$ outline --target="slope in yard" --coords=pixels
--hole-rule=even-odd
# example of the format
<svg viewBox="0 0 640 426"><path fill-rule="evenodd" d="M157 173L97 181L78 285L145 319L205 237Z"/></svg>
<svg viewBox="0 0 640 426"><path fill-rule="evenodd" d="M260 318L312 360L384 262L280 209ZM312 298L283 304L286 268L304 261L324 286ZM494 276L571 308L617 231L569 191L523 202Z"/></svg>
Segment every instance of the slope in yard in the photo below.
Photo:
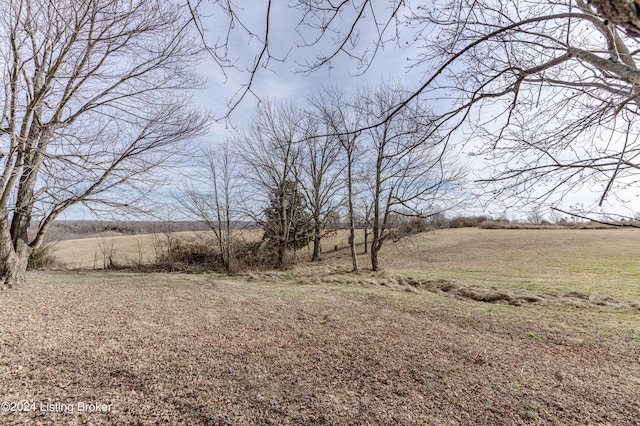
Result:
<svg viewBox="0 0 640 426"><path fill-rule="evenodd" d="M348 274L348 260L339 252L319 265L303 264L289 271L256 273L237 276L144 274L105 272L32 272L27 288L0 293L0 385L3 402L33 402L32 412L0 410L1 424L230 424L328 424L493 425L568 424L638 425L640 420L640 311L634 305L637 301L637 240L640 234L617 231L581 231L561 235L544 249L544 241L556 235L523 231L451 230L415 237L385 251L385 272ZM449 282L459 286L539 295L541 301L517 305L480 302L429 284ZM98 412L78 412L79 403L88 404L109 409ZM560 299L572 291L578 303L559 303ZM47 408L74 407L74 412L56 412ZM594 302L616 298L626 304Z"/></svg>
<svg viewBox="0 0 640 426"><path fill-rule="evenodd" d="M550 309L540 306L515 307L458 300L425 291L414 292L376 277L346 278L329 283L304 284L277 273L247 279L223 279L205 276L129 275L110 274L74 275L33 273L31 286L24 290L2 293L0 316L4 327L0 345L0 383L4 390L3 401L26 401L38 404L36 410L28 413L2 412L1 421L6 424L62 424L91 422L95 424L266 424L572 424L636 424L640 414L638 397L640 352L637 314L618 310ZM40 404L76 404L81 402L109 404L110 411L98 413L55 413L39 410Z"/></svg>

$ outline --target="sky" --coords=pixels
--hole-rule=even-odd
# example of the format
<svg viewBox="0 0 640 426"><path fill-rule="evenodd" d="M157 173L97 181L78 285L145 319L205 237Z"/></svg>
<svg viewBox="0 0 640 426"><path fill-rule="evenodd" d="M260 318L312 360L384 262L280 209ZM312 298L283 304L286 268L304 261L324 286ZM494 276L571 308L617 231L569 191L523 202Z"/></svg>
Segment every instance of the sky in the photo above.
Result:
<svg viewBox="0 0 640 426"><path fill-rule="evenodd" d="M383 48L379 49L365 72L359 69L360 63L344 54L337 55L330 64L310 73L303 73L304 65L317 57L333 51L335 45L330 37L325 37L322 43L309 47L300 47L306 41L315 39L313 29L296 27L302 15L286 6L287 2L276 2L276 9L272 10L270 25L270 52L274 59L270 60L266 67L260 66L251 89L257 96L248 95L231 114L229 120L220 120L213 125L209 136L202 144L214 144L224 139L234 127L241 127L247 123L259 99L269 98L304 103L303 97L324 86L334 86L348 92L362 86L376 86L385 81L396 81L408 89L417 89L432 70L422 67L411 67L420 53L420 44L412 42L415 38L413 31L399 29L397 40L387 42ZM233 32L229 45L229 56L237 67L223 70L210 58L204 60L199 72L207 78L207 89L195 94L196 101L216 117L224 117L229 111L228 105L235 93L250 76L249 69L262 46L261 39L248 37L241 29ZM525 218L529 207L521 209L510 208L507 214L503 205L484 205L473 201L454 213L472 215L488 214L499 217ZM222 29L227 25L224 14L209 5L209 9L203 9L203 25L206 30L205 38L210 45L216 44ZM260 35L264 34L266 10L265 2L254 2L251 8L237 10L243 23ZM367 16L359 27L358 52L372 52L378 39L372 20ZM482 159L464 155L460 159L472 170L468 178L472 180L481 175L484 167ZM376 4L384 13L390 13L387 0L376 0ZM576 194L571 202L585 202L589 196ZM447 108L446 102L434 102L436 108ZM345 15L342 25L348 22L350 17ZM385 16L381 13L377 20L384 20ZM463 132L459 132L459 137L464 138Z"/></svg>
<svg viewBox="0 0 640 426"><path fill-rule="evenodd" d="M370 68L365 72L359 69L359 62L342 54L337 56L327 65L312 73L304 73L304 64L314 61L316 57L331 52L334 47L331 37L325 37L322 42L312 46L303 47L304 43L314 39L314 31L296 25L302 17L299 12L286 6L287 2L275 2L271 13L269 35L269 50L273 59L267 62L263 59L251 88L257 97L302 102L304 96L323 86L335 86L348 92L359 86L380 84L383 80L397 79L410 86L415 86L422 76L422 69L408 70L409 58L414 57L417 47L399 50L392 41L383 49L378 50ZM215 117L224 117L229 110L228 103L238 88L247 82L253 62L263 45L266 10L265 2L253 2L251 9L236 8L243 23L259 36L251 38L241 29L234 30L229 45L229 57L236 67L222 70L212 58L205 58L199 71L207 78L208 88L195 96L198 102L211 111ZM205 38L209 45L214 45L229 23L219 9L210 5L203 10L203 24L206 30ZM231 115L231 123L223 121L213 129L216 134L224 135L227 125L240 125L246 122L257 102L256 96L248 95ZM371 21L367 16L358 29L360 36L358 52L373 51L376 38ZM376 0L378 4L389 4L387 0Z"/></svg>
<svg viewBox="0 0 640 426"><path fill-rule="evenodd" d="M269 98L303 103L305 96L324 86L334 86L348 92L360 86L375 86L385 81L396 80L408 89L418 88L430 70L420 67L409 68L420 52L420 46L413 42L415 35L410 30L399 31L397 40L388 42L377 54L364 74L358 67L359 63L343 54L337 56L326 66L311 73L303 73L304 64L332 51L334 46L331 34L312 46L300 47L318 34L313 29L297 25L301 18L300 12L288 7L288 1L274 2L269 21L269 52L272 58L267 64L263 58L251 88L255 95L248 94L227 119L221 119L229 113L229 105L238 89L247 82L251 74L247 70L252 67L256 56L262 48L266 19L266 1L252 1L244 8L237 6L235 10L238 14L235 29L231 31L228 46L228 59L235 66L222 69L211 56L204 56L198 71L206 80L206 88L194 93L194 100L198 106L220 120L213 123L209 135L196 142L205 146L219 143L236 127L242 127L248 122L259 99ZM205 39L209 46L214 46L224 40L228 24L228 18L214 1L202 2L201 21ZM357 52L374 51L377 38L376 29L369 14L359 23ZM499 217L504 211L504 206L494 205L483 207L476 203L461 214L477 214L488 213ZM483 174L484 165L482 159L463 156L463 161L473 170L469 179ZM587 191L569 195L567 204L589 203L594 199L593 193ZM380 14L376 17L383 22L390 11L388 0L372 0ZM70 218L92 218L80 210L71 210L66 216ZM510 211L511 217L525 217L527 208ZM335 22L344 26L351 17L347 15ZM254 32L255 36L249 37L243 26ZM447 108L441 101L437 106L441 108Z"/></svg>

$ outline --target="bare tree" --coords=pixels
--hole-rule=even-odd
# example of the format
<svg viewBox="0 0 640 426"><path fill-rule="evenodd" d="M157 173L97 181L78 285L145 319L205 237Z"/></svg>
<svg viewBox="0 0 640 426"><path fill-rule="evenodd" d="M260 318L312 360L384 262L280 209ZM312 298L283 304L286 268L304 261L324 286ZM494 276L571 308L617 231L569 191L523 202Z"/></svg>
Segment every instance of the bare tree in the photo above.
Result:
<svg viewBox="0 0 640 426"><path fill-rule="evenodd" d="M545 219L544 212L537 206L532 206L525 219L527 223L535 225L541 225L545 223Z"/></svg>
<svg viewBox="0 0 640 426"><path fill-rule="evenodd" d="M198 51L185 26L187 19L175 5L159 0L71 1L20 0L2 2L0 60L4 93L0 123L0 141L2 153L2 169L0 175L0 280L5 287L24 282L28 255L40 246L49 227L59 214L74 204L120 206L131 205L136 193L141 197L149 190L148 173L171 157L177 148L176 144L201 133L205 127L206 119L189 107L188 90L200 84L191 71L199 58ZM40 219L34 239L28 239L27 228L34 218ZM118 190L124 186L128 186L126 199Z"/></svg>
<svg viewBox="0 0 640 426"><path fill-rule="evenodd" d="M447 147L433 130L434 124L431 120L433 114L417 101L406 107L402 112L385 121L381 126L373 126L364 132L366 160L363 173L369 172L372 185L372 238L370 250L372 270L377 271L379 267L378 253L386 240L393 237L397 226L393 220L399 216L425 217L433 211L434 205L453 205L461 194L456 187L463 176L462 169L455 165L455 159L446 154ZM355 107L363 110L362 116L369 122L375 122L402 99L404 90L397 85L384 85L375 90L368 90L361 93Z"/></svg>
<svg viewBox="0 0 640 426"><path fill-rule="evenodd" d="M312 261L321 261L321 240L326 233L331 231L326 228L329 221L333 216L340 204L340 192L344 188L340 181L344 171L344 163L340 158L341 148L338 138L332 134L334 129L327 128L327 122L321 118L317 119L310 115L307 123L306 136L302 143L301 174L300 181L301 189L306 201L307 206L310 210L313 230L313 248Z"/></svg>
<svg viewBox="0 0 640 426"><path fill-rule="evenodd" d="M271 101L265 101L259 105L256 114L248 127L237 132L234 141L237 153L246 170L245 180L248 184L245 197L246 211L258 222L270 228L265 230L265 235L271 238L277 252L276 267L285 267L287 251L300 243L299 236L294 229L299 218L294 216L300 211L295 206L302 197L300 193L300 173L301 141L305 138L304 114L294 104L281 104Z"/></svg>
<svg viewBox="0 0 640 426"><path fill-rule="evenodd" d="M229 147L229 141L225 141L222 146L203 150L201 160L202 174L197 167L190 170L189 182L179 197L179 201L189 216L204 223L213 232L220 258L220 263L225 271L231 271L234 254L233 250L236 230L239 224L238 213L239 180L236 174L236 162Z"/></svg>
<svg viewBox="0 0 640 426"><path fill-rule="evenodd" d="M637 111L640 75L636 62L640 53L638 0L562 0L558 1L436 0L427 6L398 0L379 4L368 0L333 2L326 0L298 0L292 4L298 34L303 38L302 47L314 49L315 59L299 64L302 71L310 72L332 64L339 58L355 61L358 72L365 72L383 47L408 48L411 66L424 71L424 77L401 99L369 126L380 126L420 97L437 99L441 105L437 124L442 134L470 139L478 158L487 158L494 167L493 174L480 176L481 180L497 184L488 189L499 199L511 199L508 203L545 204L574 215L621 223L615 216L606 215L607 203L627 204L637 191L638 149ZM263 65L268 66L275 48L268 33L274 28L265 24L255 31L240 25L235 27L260 41L245 91L250 91L255 75ZM594 191L593 203L580 204L568 200L571 194L583 190ZM231 2L223 2L231 18L237 10ZM265 21L269 23L272 2L268 2ZM461 135L462 128L471 128L470 135ZM630 207L628 216L633 217L637 208Z"/></svg>
<svg viewBox="0 0 640 426"><path fill-rule="evenodd" d="M368 254L369 238L372 222L373 208L372 197L369 192L361 193L356 199L356 203L358 207L357 211L358 225L363 231L363 254Z"/></svg>
<svg viewBox="0 0 640 426"><path fill-rule="evenodd" d="M357 130L362 122L358 111L351 106L343 93L335 89L326 89L320 91L309 99L310 104L317 114L324 121L329 134L335 137L343 150L346 158L346 173L347 199L350 237L349 238L353 272L359 271L356 247L356 218L354 202L354 172L359 140L361 132Z"/></svg>
<svg viewBox="0 0 640 426"><path fill-rule="evenodd" d="M477 155L489 160L492 169L480 176L492 196L489 201L504 201L509 206L546 204L579 216L611 219L605 214L609 202L622 204L637 188L638 146L638 101L640 73L636 63L640 45L636 39L620 32L616 27L599 17L594 7L579 0L558 2L496 2L489 0L472 5L464 1L445 2L446 6L412 18L424 25L438 24L440 31L425 51L424 63L440 62L441 77L426 82L422 91L433 96L445 87L457 94L456 105L440 118L450 130L464 123L474 126ZM595 192L591 202L570 198L577 192ZM426 88L437 80L439 87ZM466 63L466 70L454 65Z"/></svg>

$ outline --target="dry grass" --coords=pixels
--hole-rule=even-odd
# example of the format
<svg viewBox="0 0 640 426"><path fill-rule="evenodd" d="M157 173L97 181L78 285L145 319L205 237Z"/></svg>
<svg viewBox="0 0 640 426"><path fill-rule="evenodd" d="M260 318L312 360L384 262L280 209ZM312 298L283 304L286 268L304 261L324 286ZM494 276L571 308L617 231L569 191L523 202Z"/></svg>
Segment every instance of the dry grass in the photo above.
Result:
<svg viewBox="0 0 640 426"><path fill-rule="evenodd" d="M543 293L561 295L570 291L577 291L600 297L618 298L631 302L640 303L640 241L640 230L627 229L575 230L566 229L554 230L487 230L469 228L438 231L429 235L416 236L386 250L382 263L390 271L428 279L449 279L471 284L502 287L515 287Z"/></svg>
<svg viewBox="0 0 640 426"><path fill-rule="evenodd" d="M348 252L329 253L321 264L301 264L289 271L255 273L242 276L59 272L31 272L27 288L0 293L0 386L3 390L2 401L35 401L37 410L29 413L0 412L1 424L214 424L333 424L496 425L562 424L637 425L640 418L640 311L630 303L639 302L637 284L640 233L617 230L542 231L458 229L417 236L383 251L384 272L348 274ZM478 302L415 284L444 279L459 283L542 294L549 302L517 306ZM81 401L111 404L110 412L65 414L40 411L40 402L75 404ZM564 294L571 291L588 292L594 300L607 297L625 300L628 304L556 303L550 293Z"/></svg>
<svg viewBox="0 0 640 426"><path fill-rule="evenodd" d="M101 269L103 265L103 258L106 251L111 251L120 264L132 264L142 258L143 262L154 263L157 241L166 241L166 236L161 233L157 234L146 234L126 236L112 236L97 238L90 238L72 239L61 241L55 243L57 259L64 265L73 269ZM322 250L326 253L333 253L336 245L340 251L348 248L348 231L341 230L331 234L324 238L322 242ZM171 238L211 238L211 233L204 231L198 232L176 232L172 234ZM236 237L246 241L252 241L261 237L261 231L255 230L237 231ZM357 240L362 248L363 231L359 230L357 234ZM310 254L311 247L300 250L299 255Z"/></svg>
<svg viewBox="0 0 640 426"><path fill-rule="evenodd" d="M113 256L114 260L118 265L153 264L156 259L156 250L165 248L168 236L162 233L155 234L144 234L128 236L115 236L100 238L85 238L60 241L55 243L55 256L62 265L72 269L103 269L105 256ZM174 239L201 239L207 241L214 239L212 233L205 231L172 232L169 238ZM248 241L254 239L259 235L259 231L238 231L238 237Z"/></svg>
<svg viewBox="0 0 640 426"><path fill-rule="evenodd" d="M405 239L399 243L387 242L380 263L387 272L407 275L422 279L446 279L485 286L514 287L551 294L562 294L568 291L580 291L600 297L612 297L640 303L640 261L640 230L626 229L575 230L570 229L510 230L489 230L473 228L461 228L430 232ZM144 261L153 261L155 236L151 235L139 235L92 239L70 240L59 242L56 247L56 258L72 268L102 268L102 250L113 245L116 258L123 264L137 260L141 253ZM327 238L322 245L326 262L348 268L347 232L341 231ZM175 237L203 237L204 233L176 233ZM369 264L368 256L360 255L360 264L366 269ZM308 250L303 248L298 254L302 260L307 257ZM251 238L257 231L246 231L243 238ZM339 252L333 252L337 244Z"/></svg>

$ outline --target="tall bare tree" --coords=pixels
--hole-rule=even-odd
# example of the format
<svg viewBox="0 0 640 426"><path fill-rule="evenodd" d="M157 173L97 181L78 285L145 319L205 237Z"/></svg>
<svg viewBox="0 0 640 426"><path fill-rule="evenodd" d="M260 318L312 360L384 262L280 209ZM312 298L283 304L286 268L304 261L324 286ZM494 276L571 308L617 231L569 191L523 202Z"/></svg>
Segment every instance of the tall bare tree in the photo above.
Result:
<svg viewBox="0 0 640 426"><path fill-rule="evenodd" d="M359 129L363 118L359 115L360 110L353 108L344 93L336 89L324 89L309 98L309 102L314 114L324 122L329 135L336 138L344 153L346 164L345 170L346 174L347 200L350 238L349 238L353 272L359 271L356 245L356 216L354 202L355 163L357 156L360 133Z"/></svg>
<svg viewBox="0 0 640 426"><path fill-rule="evenodd" d="M4 0L1 4L0 66L3 92L0 122L0 145L2 152L0 179L0 286L11 286L24 282L28 255L40 246L49 227L61 213L74 204L124 206L132 201L133 195L124 200L118 189L128 185L128 193L143 195L148 188L148 173L169 158L179 147L175 144L202 133L207 120L189 107L188 90L200 84L191 71L200 56L185 26L187 19L176 5L160 0L88 0L80 2L68 0ZM30 239L26 232L32 219L39 219L39 224L34 237Z"/></svg>
<svg viewBox="0 0 640 426"><path fill-rule="evenodd" d="M392 220L399 216L425 217L433 212L434 205L455 205L462 194L458 186L464 176L462 168L456 165L455 158L448 155L446 145L434 130L435 124L432 120L433 114L419 102L413 102L398 114L384 121L382 125L369 127L364 133L364 151L366 156L362 174L368 173L372 188L372 214L371 218L372 234L370 253L372 270L377 271L379 267L378 254L385 241L393 237L397 225ZM375 90L364 90L358 98L359 102L354 107L362 110L362 115L369 123L374 123L382 117L395 105L403 99L405 91L396 84L386 84Z"/></svg>
<svg viewBox="0 0 640 426"><path fill-rule="evenodd" d="M373 210L373 183L370 174L365 170L363 170L359 173L360 177L358 184L359 187L355 202L356 207L358 228L361 228L363 232L363 254L369 254L369 239L372 222Z"/></svg>
<svg viewBox="0 0 640 426"><path fill-rule="evenodd" d="M335 214L341 202L341 192L343 188L341 180L344 170L344 163L341 158L341 147L338 139L322 117L316 118L310 115L307 123L306 136L302 142L301 175L300 183L302 192L305 198L307 206L310 211L313 230L313 248L312 261L321 261L321 240L326 233L331 231L326 228L330 220Z"/></svg>
<svg viewBox="0 0 640 426"><path fill-rule="evenodd" d="M234 137L235 149L246 170L247 193L244 197L246 206L245 210L254 217L257 222L269 227L264 234L270 236L277 252L276 267L285 267L289 250L299 243L295 228L297 221L296 215L300 210L291 205L303 197L300 193L300 174L301 142L305 136L304 113L292 104L277 103L273 101L265 101L259 105L256 114L247 128L239 130ZM265 213L269 213L269 217L265 217Z"/></svg>
<svg viewBox="0 0 640 426"><path fill-rule="evenodd" d="M239 217L239 181L236 170L237 163L233 157L228 140L219 146L206 149L202 152L200 163L195 167L190 168L189 182L179 197L179 202L189 216L204 223L213 232L220 259L221 266L227 272L231 271L234 254L234 243L240 222Z"/></svg>

